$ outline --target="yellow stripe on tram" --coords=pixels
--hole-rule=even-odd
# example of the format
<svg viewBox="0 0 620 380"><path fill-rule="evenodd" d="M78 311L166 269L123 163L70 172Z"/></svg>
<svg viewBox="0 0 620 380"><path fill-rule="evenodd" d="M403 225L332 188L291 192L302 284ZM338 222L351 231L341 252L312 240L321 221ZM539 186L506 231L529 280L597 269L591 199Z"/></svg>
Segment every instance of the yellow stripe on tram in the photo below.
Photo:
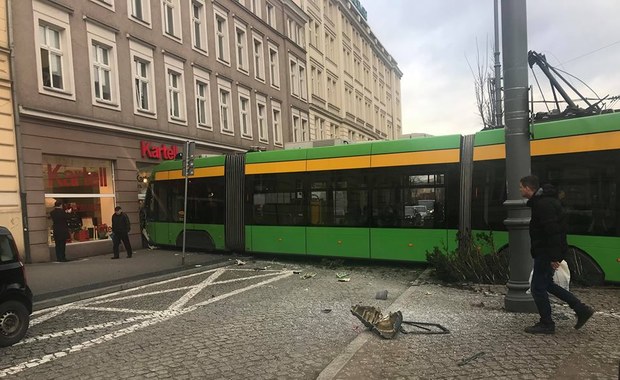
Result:
<svg viewBox="0 0 620 380"><path fill-rule="evenodd" d="M278 162L260 163L246 164L245 171L245 175L258 174L279 173L298 172L302 172L306 170L306 160L300 160L298 161L288 161Z"/></svg>
<svg viewBox="0 0 620 380"><path fill-rule="evenodd" d="M341 157L322 159L307 160L307 171L337 170L350 169L369 168L371 159L367 156Z"/></svg>
<svg viewBox="0 0 620 380"><path fill-rule="evenodd" d="M194 169L194 175L189 178L202 177L209 177L224 176L224 166L217 166L213 167L203 167ZM180 179L184 178L180 169L178 170L163 171L155 173L155 181Z"/></svg>
<svg viewBox="0 0 620 380"><path fill-rule="evenodd" d="M388 167L393 166L416 165L447 163L456 163L460 161L458 149L443 149L445 150L440 150L416 152L411 152L387 154L375 155L371 157L371 167Z"/></svg>

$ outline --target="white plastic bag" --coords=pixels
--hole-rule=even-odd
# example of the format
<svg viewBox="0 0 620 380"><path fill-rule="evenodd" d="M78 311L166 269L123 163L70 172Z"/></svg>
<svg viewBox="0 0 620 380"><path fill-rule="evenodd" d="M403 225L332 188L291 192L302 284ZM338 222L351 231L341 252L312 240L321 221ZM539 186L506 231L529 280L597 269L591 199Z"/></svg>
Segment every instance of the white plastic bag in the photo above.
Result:
<svg viewBox="0 0 620 380"><path fill-rule="evenodd" d="M566 260L563 260L558 268L555 272L553 278L554 283L560 286L568 291L570 282L570 270ZM530 274L529 281L531 287L532 276L533 274L533 269ZM529 289L525 292L530 295L531 289Z"/></svg>

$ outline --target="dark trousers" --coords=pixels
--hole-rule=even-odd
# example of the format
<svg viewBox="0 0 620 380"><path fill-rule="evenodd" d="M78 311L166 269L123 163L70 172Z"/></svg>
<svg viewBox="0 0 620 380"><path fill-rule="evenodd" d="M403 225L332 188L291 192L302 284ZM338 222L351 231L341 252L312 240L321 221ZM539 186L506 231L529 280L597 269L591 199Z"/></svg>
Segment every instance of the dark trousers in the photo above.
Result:
<svg viewBox="0 0 620 380"><path fill-rule="evenodd" d="M66 245L66 238L64 233L55 234L54 233L55 248L56 260L60 262L61 261L65 261L66 259L65 255Z"/></svg>
<svg viewBox="0 0 620 380"><path fill-rule="evenodd" d="M128 234L120 234L114 233L113 246L113 253L114 257L119 257L119 247L121 242L121 240L123 244L127 253L127 256L130 257L132 256L132 249Z"/></svg>
<svg viewBox="0 0 620 380"><path fill-rule="evenodd" d="M550 259L545 257L538 257L534 259L534 267L531 285L531 292L540 316L540 322L547 324L553 324L551 313L551 308L548 293L550 293L568 304L576 312L585 308L585 306L575 295L563 288L553 282L554 269L552 268Z"/></svg>

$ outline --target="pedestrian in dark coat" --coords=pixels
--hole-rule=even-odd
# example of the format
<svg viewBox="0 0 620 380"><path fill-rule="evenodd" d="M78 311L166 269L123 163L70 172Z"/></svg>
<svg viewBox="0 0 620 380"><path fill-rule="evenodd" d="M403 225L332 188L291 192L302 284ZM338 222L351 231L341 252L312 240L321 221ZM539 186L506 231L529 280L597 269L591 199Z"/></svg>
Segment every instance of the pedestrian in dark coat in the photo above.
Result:
<svg viewBox="0 0 620 380"><path fill-rule="evenodd" d="M68 226L68 216L63 208L63 204L61 200L55 200L55 208L49 213L53 224L52 228L55 245L56 260L59 262L66 262L65 249L66 251L66 242L70 236Z"/></svg>
<svg viewBox="0 0 620 380"><path fill-rule="evenodd" d="M131 227L129 217L124 213L122 211L121 206L115 207L115 212L112 217L113 249L113 255L112 259L119 259L119 248L121 241L124 246L127 253L127 257L131 258L133 254L130 241L128 235L130 231Z"/></svg>
<svg viewBox="0 0 620 380"><path fill-rule="evenodd" d="M548 293L552 294L566 303L575 311L577 318L575 329L581 328L593 314L594 310L580 301L577 297L567 290L554 283L553 278L554 272L560 265L561 261L565 260L568 250L568 246L566 238L568 228L565 214L563 210L555 188L550 185L540 186L539 179L534 175L523 177L520 181L520 192L523 197L528 198L527 206L531 208L531 219L529 225L529 231L531 243L531 254L534 260L534 265L531 283L531 292L540 316L540 321L533 326L525 328L526 332L534 334L553 334L555 330L555 324L552 319L551 308Z"/></svg>

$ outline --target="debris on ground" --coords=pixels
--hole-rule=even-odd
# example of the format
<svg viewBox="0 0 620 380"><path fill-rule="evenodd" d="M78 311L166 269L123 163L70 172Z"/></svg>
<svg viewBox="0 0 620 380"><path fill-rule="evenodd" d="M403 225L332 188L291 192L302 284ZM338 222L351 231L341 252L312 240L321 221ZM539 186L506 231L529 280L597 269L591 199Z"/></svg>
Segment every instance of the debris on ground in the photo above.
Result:
<svg viewBox="0 0 620 380"><path fill-rule="evenodd" d="M486 353L481 351L467 358L461 360L458 364L458 366L462 366L484 355Z"/></svg>
<svg viewBox="0 0 620 380"><path fill-rule="evenodd" d="M300 276L300 278L305 279L307 279L312 278L316 276L316 273L314 272L310 272L306 273Z"/></svg>
<svg viewBox="0 0 620 380"><path fill-rule="evenodd" d="M235 259L235 265L242 266L240 265L244 265L247 263L239 259Z"/></svg>
<svg viewBox="0 0 620 380"><path fill-rule="evenodd" d="M377 291L375 298L381 300L387 300L388 296L388 292L387 290Z"/></svg>
<svg viewBox="0 0 620 380"><path fill-rule="evenodd" d="M403 321L402 311L390 313L386 316L383 316L380 309L372 306L355 305L351 309L351 313L357 317L366 327L380 336L385 339L392 339L399 332L406 334L448 334L451 332L440 324L423 322ZM413 326L417 330L405 330L402 324Z"/></svg>
<svg viewBox="0 0 620 380"><path fill-rule="evenodd" d="M293 270L293 274L301 274L302 271L300 270Z"/></svg>
<svg viewBox="0 0 620 380"><path fill-rule="evenodd" d="M337 277L339 282L349 282L350 280L350 276L349 274L344 272L339 272L341 273L336 273L336 277Z"/></svg>
<svg viewBox="0 0 620 380"><path fill-rule="evenodd" d="M480 301L482 302L475 303L471 303L471 306L477 307L481 307L481 308L485 307L485 306L484 302Z"/></svg>
<svg viewBox="0 0 620 380"><path fill-rule="evenodd" d="M321 312L326 313L326 314L331 312L333 310L331 309L322 309Z"/></svg>

